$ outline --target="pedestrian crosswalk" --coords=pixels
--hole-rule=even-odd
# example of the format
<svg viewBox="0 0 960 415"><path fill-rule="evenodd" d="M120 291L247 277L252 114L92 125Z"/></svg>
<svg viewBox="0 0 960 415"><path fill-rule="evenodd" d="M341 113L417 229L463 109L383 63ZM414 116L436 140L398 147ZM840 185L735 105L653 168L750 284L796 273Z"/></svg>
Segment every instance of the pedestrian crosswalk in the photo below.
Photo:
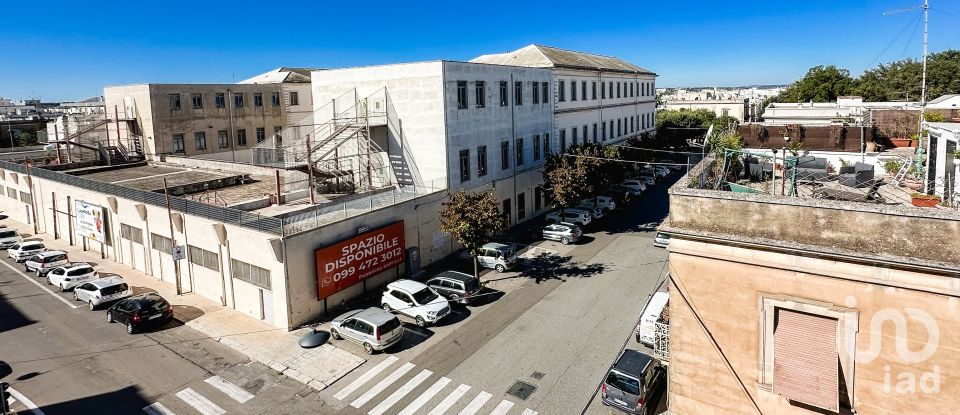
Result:
<svg viewBox="0 0 960 415"><path fill-rule="evenodd" d="M480 390L472 390L471 386L464 384L454 387L447 386L457 385L450 379L442 376L430 382L435 373L426 369L415 371L416 364L406 362L397 366L399 359L394 356L390 356L360 375L333 395L337 400L348 402L351 407L367 411L366 415L381 415L392 413L399 415L413 415L417 414L436 415L452 414L467 415L485 414L498 415L520 414L525 415L537 415L536 411L525 407L522 411L513 410L516 403L505 399L500 401L492 400L493 394ZM400 403L410 401L404 406Z"/></svg>
<svg viewBox="0 0 960 415"><path fill-rule="evenodd" d="M192 387L186 387L173 395L178 399L168 401L167 404L173 406L181 406L185 405L191 409L190 413L199 413L203 415L222 415L228 412L221 405L232 400L238 404L242 404L254 398L253 394L219 376L212 376L204 380L205 384L210 386L214 392L205 395ZM141 409L148 415L176 415L175 411L161 402L155 402ZM221 402L219 405L211 397ZM230 399L222 399L225 397Z"/></svg>

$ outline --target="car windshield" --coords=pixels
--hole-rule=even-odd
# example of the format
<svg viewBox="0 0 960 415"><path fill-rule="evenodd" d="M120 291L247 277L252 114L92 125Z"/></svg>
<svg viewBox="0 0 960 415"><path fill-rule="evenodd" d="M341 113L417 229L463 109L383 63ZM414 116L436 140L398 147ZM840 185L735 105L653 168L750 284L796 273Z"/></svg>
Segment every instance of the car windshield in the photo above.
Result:
<svg viewBox="0 0 960 415"><path fill-rule="evenodd" d="M469 292L473 292L476 291L480 288L479 284L479 280L475 279L469 279L465 281L464 282L465 291Z"/></svg>
<svg viewBox="0 0 960 415"><path fill-rule="evenodd" d="M0 238L4 238L15 237L16 235L16 231L0 231Z"/></svg>
<svg viewBox="0 0 960 415"><path fill-rule="evenodd" d="M624 376L614 371L611 371L606 380L607 384L626 393L634 395L639 395L639 380Z"/></svg>
<svg viewBox="0 0 960 415"><path fill-rule="evenodd" d="M417 304L426 304L431 302L436 299L437 299L437 295L433 291L428 288L425 288L413 294L413 297Z"/></svg>

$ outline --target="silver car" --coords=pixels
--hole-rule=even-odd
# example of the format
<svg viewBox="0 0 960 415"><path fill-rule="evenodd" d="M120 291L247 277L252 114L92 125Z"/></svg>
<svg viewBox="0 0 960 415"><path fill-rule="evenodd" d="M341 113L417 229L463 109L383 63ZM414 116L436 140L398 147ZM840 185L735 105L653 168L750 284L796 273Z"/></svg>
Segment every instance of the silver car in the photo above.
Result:
<svg viewBox="0 0 960 415"><path fill-rule="evenodd" d="M549 224L544 227L542 231L542 235L544 239L558 241L565 245L577 242L583 234L580 228L573 224L567 223L560 223L558 224Z"/></svg>
<svg viewBox="0 0 960 415"><path fill-rule="evenodd" d="M29 241L24 241L16 244L7 250L8 256L18 262L22 262L29 258L35 254L46 250L46 248L42 241L36 240L31 240Z"/></svg>
<svg viewBox="0 0 960 415"><path fill-rule="evenodd" d="M654 238L653 246L658 247L665 248L669 244L670 238L669 234L662 232L657 232Z"/></svg>
<svg viewBox="0 0 960 415"><path fill-rule="evenodd" d="M335 318L331 322L330 334L333 339L346 339L362 345L367 354L372 354L376 351L381 351L400 341L404 330L401 323L397 317L391 313L379 308L371 307L366 309L349 311Z"/></svg>
<svg viewBox="0 0 960 415"><path fill-rule="evenodd" d="M132 296L134 291L119 277L112 276L95 280L81 284L74 289L74 299L88 304L90 310L94 310L100 305Z"/></svg>

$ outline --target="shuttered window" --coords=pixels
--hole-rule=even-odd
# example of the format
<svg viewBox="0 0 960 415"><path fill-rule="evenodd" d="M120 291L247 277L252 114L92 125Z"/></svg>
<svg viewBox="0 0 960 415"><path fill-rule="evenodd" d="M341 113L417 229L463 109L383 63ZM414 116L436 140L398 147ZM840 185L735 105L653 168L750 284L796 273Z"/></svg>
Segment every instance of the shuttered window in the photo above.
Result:
<svg viewBox="0 0 960 415"><path fill-rule="evenodd" d="M774 328L773 373L773 392L790 400L814 406L835 412L839 411L839 358L837 340L837 319L780 308L777 308Z"/></svg>
<svg viewBox="0 0 960 415"><path fill-rule="evenodd" d="M151 241L153 249L160 251L167 254L171 254L173 245L171 239L164 236L151 233Z"/></svg>
<svg viewBox="0 0 960 415"><path fill-rule="evenodd" d="M262 288L269 290L271 289L270 271L236 259L231 259L232 274L234 278L241 280Z"/></svg>
<svg viewBox="0 0 960 415"><path fill-rule="evenodd" d="M130 240L134 242L142 244L143 242L142 230L138 228L133 227L129 225L121 223L121 237L125 239Z"/></svg>
<svg viewBox="0 0 960 415"><path fill-rule="evenodd" d="M217 253L199 248L187 244L189 257L188 258L191 263L213 270L219 271L220 267L219 257Z"/></svg>

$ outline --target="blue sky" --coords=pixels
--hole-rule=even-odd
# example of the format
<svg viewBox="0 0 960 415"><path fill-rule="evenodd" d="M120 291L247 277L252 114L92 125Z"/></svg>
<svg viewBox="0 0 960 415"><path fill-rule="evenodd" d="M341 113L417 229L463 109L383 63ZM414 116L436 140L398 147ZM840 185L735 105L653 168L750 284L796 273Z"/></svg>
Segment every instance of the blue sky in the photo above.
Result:
<svg viewBox="0 0 960 415"><path fill-rule="evenodd" d="M438 59L467 60L480 54L504 52L535 43L620 57L659 73L658 86L725 86L792 82L815 64L836 64L856 74L880 62L920 56L921 30L916 11L887 16L882 12L915 6L923 0L780 1L609 1L594 3L586 11L582 2L523 3L494 0L478 2L417 2L341 1L294 2L130 1L121 2L46 2L42 8L20 0L4 6L5 21L0 27L0 96L18 98L39 97L48 101L100 96L104 85L155 82L232 82L281 66L338 67ZM960 0L931 0L930 51L960 47Z"/></svg>

